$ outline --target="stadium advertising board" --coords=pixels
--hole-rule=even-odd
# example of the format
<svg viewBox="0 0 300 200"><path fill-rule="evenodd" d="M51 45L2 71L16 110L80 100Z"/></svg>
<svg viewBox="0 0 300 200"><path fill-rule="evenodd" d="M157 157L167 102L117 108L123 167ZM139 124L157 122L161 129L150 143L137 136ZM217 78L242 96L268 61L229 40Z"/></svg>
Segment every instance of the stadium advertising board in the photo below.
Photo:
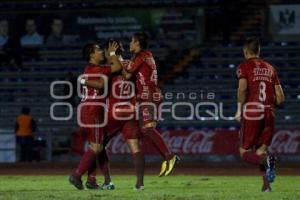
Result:
<svg viewBox="0 0 300 200"><path fill-rule="evenodd" d="M162 134L165 140L172 149L173 153L184 155L238 155L239 139L239 132L235 130L233 131L223 129L225 130L177 130L163 131ZM272 153L279 154L300 154L300 130L277 130L274 135L272 143L269 149ZM124 143L121 134L112 139L108 148L109 152L114 155L126 154L130 153L126 143ZM157 154L157 153L148 140L144 140L144 149L147 154Z"/></svg>
<svg viewBox="0 0 300 200"><path fill-rule="evenodd" d="M287 40L292 39L295 39L296 36L300 37L300 5L271 5L269 11L269 33L271 36L278 37L290 36ZM291 36L294 36L294 37L291 38Z"/></svg>

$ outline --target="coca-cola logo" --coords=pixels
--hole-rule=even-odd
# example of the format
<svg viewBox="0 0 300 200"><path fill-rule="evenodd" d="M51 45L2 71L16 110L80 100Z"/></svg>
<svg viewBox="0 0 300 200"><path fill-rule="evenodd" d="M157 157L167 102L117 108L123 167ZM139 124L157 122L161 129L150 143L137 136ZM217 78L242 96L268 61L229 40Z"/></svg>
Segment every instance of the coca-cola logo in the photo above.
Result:
<svg viewBox="0 0 300 200"><path fill-rule="evenodd" d="M164 140L172 150L172 152L177 153L189 154L212 153L213 147L213 136L217 133L214 131L201 131L197 130L192 132L188 131L179 133L175 132L166 131L162 133ZM118 134L116 137L112 138L109 144L107 149L113 154L126 154L131 152L127 145L123 140L121 134ZM151 145L151 142L147 143L146 144L145 140L143 145Z"/></svg>
<svg viewBox="0 0 300 200"><path fill-rule="evenodd" d="M270 152L275 153L297 153L299 148L299 142L300 132L298 131L281 130L277 132L276 133L273 138L270 148L269 147Z"/></svg>
<svg viewBox="0 0 300 200"><path fill-rule="evenodd" d="M178 153L177 152L185 154L192 154L207 153L211 153L212 151L213 143L212 138L216 133L213 131L206 131L208 132L196 130L198 131L189 132L185 135L179 136L180 135L171 134L170 131L167 131L162 134L165 140L171 148L174 153Z"/></svg>

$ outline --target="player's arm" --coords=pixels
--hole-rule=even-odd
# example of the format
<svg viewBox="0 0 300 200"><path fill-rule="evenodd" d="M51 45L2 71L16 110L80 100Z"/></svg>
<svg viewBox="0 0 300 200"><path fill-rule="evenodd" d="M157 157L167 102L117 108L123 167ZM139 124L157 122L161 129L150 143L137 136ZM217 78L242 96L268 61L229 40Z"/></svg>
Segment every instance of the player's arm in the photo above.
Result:
<svg viewBox="0 0 300 200"><path fill-rule="evenodd" d="M122 70L122 65L118 57L115 53L116 51L119 47L117 43L116 42L113 42L109 43L108 51L109 53L109 61L111 65L111 73L118 72Z"/></svg>
<svg viewBox="0 0 300 200"><path fill-rule="evenodd" d="M127 80L131 79L132 75L132 73L127 72L124 68L122 71L122 76Z"/></svg>
<svg viewBox="0 0 300 200"><path fill-rule="evenodd" d="M145 60L145 58L141 56L139 56L135 58L134 61L130 61L126 67L124 67L125 71L130 74L131 74L135 73L144 62Z"/></svg>
<svg viewBox="0 0 300 200"><path fill-rule="evenodd" d="M131 78L133 73L137 71L140 66L141 66L144 61L143 58L138 57L134 60L136 61L130 61L128 65L123 68L122 72L122 76L127 80L129 80Z"/></svg>
<svg viewBox="0 0 300 200"><path fill-rule="evenodd" d="M285 98L283 90L280 83L278 75L276 70L275 69L274 83L275 87L274 85L275 91L275 102L277 106L282 106L285 100Z"/></svg>
<svg viewBox="0 0 300 200"><path fill-rule="evenodd" d="M235 116L238 121L240 121L242 110L242 109L247 97L247 92L248 88L247 83L247 79L243 78L240 78L239 80L239 84L237 93L238 109L236 113L236 116Z"/></svg>
<svg viewBox="0 0 300 200"><path fill-rule="evenodd" d="M284 104L285 100L285 96L282 88L281 85L275 85L275 91L276 105L278 106L282 106Z"/></svg>
<svg viewBox="0 0 300 200"><path fill-rule="evenodd" d="M80 81L81 84L86 86L91 87L96 89L100 89L104 88L104 80L102 78L98 80L89 80L82 78Z"/></svg>

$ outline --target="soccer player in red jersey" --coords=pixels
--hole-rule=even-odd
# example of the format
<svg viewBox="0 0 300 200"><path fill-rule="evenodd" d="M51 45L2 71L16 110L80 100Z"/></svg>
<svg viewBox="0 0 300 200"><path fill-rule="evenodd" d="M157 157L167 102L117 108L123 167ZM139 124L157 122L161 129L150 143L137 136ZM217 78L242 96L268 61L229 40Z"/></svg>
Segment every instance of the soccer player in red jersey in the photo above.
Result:
<svg viewBox="0 0 300 200"><path fill-rule="evenodd" d="M122 133L123 138L128 145L131 151L136 173L137 178L135 188L137 190L144 190L144 184L143 180L144 174L144 164L145 166L144 157L140 145L141 132L139 126L138 122L135 118L135 111L134 107L135 105L135 101L134 84L124 79L121 73L115 73L110 76L109 87L110 92L107 100L108 122L105 128L105 140L103 145L104 147L109 140L120 132ZM111 190L115 188L110 178L108 157L107 157L105 149L102 152L103 157L102 160L106 162L105 168L100 167L104 175L104 183L100 187L96 184L91 184L90 185L88 181L86 185L88 189L106 189ZM123 50L122 46L120 42L116 40L111 40L108 42L116 42L119 46L115 53L120 59L122 63L124 62L121 56ZM92 180L96 175L96 163L89 169L89 173L88 180ZM106 56L110 62L108 54Z"/></svg>
<svg viewBox="0 0 300 200"><path fill-rule="evenodd" d="M84 95L81 103L78 108L78 120L81 127L81 130L87 134L87 138L89 143L89 147L85 153L84 153L76 170L69 178L69 182L74 185L78 189L83 189L81 177L93 164L99 153L101 160L104 156L100 153L103 149L104 135L104 128L98 125L103 122L105 99L100 97L103 92L103 88L107 82L104 77L110 74L121 70L122 66L118 59L116 55L111 54L111 66L100 66L100 64L104 59L104 52L96 43L90 43L85 45L83 49L83 57L88 63L84 71L83 78L79 81L83 86L83 91ZM115 52L118 47L117 43L112 43L109 48L109 52ZM104 161L103 165L107 164Z"/></svg>
<svg viewBox="0 0 300 200"><path fill-rule="evenodd" d="M247 39L244 45L243 51L246 61L242 62L237 71L239 82L238 90L237 94L239 106L236 115L237 120L241 122L240 137L240 155L245 162L252 164L257 165L263 174L263 184L262 191L267 192L271 191L270 183L274 182L275 174L275 157L268 153L267 149L271 142L274 130L274 122L275 116L274 112L276 106L280 106L284 101L284 94L278 78L277 72L274 67L259 57L260 53L260 43L257 38Z"/></svg>
<svg viewBox="0 0 300 200"><path fill-rule="evenodd" d="M147 50L148 46L148 37L146 33L142 32L138 32L134 34L130 43L130 51L133 55L132 59L122 72L124 77L128 79L134 76L137 93L137 101L140 106L140 110L142 118L142 129L144 136L149 137L156 148L164 159L159 176L165 176L169 175L172 171L179 158L171 152L167 145L164 141L161 135L156 128L157 121L158 115L158 107L162 100L161 92L158 86L157 79L157 67L151 52Z"/></svg>

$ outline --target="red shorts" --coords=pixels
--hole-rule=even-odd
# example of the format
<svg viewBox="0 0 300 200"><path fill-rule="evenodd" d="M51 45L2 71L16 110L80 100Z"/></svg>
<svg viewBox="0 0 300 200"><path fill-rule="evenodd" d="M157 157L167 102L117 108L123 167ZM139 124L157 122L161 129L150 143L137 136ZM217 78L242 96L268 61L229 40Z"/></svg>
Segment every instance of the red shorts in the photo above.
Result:
<svg viewBox="0 0 300 200"><path fill-rule="evenodd" d="M140 114L142 127L149 123L158 121L159 112L158 107L159 109L159 104L154 103L149 105L142 104L140 107Z"/></svg>
<svg viewBox="0 0 300 200"><path fill-rule="evenodd" d="M104 133L104 126L100 128L100 124L104 123L103 122L103 115L104 111L101 107L95 106L83 106L81 110L79 111L80 113L80 123L79 123L81 131L86 135L87 141L100 144L103 143Z"/></svg>
<svg viewBox="0 0 300 200"><path fill-rule="evenodd" d="M138 121L134 119L130 120L117 120L114 118L113 117L111 111L109 113L108 122L107 126L105 128L106 135L110 138L114 137L114 136L120 132L121 132L124 140L131 139L137 139L141 138L141 134Z"/></svg>
<svg viewBox="0 0 300 200"><path fill-rule="evenodd" d="M240 137L240 147L244 148L245 149L258 148L263 144L269 146L272 140L273 135L274 131L274 125L275 115L273 111L269 110L266 110L264 114L264 118L260 120L248 120L243 118L241 122Z"/></svg>
<svg viewBox="0 0 300 200"><path fill-rule="evenodd" d="M139 117L141 117L141 121L142 127L147 124L149 123L158 121L159 113L160 112L159 107L162 101L162 97L161 92L158 88L156 88L144 93L138 94L139 110Z"/></svg>

